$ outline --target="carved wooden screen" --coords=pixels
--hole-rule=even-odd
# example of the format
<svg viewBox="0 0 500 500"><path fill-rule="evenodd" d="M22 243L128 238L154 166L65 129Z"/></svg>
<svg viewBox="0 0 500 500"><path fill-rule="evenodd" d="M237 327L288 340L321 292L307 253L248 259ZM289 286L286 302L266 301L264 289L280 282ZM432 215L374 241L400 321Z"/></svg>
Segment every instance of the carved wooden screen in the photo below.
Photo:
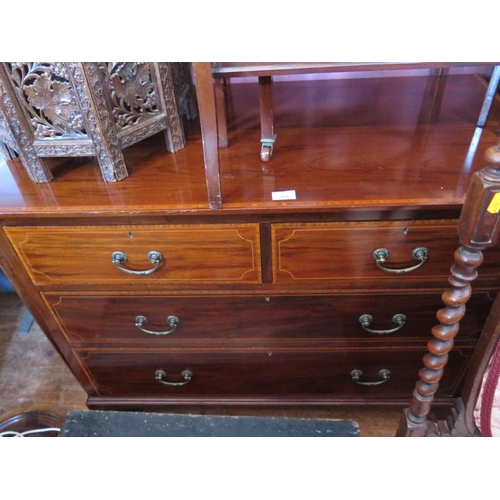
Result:
<svg viewBox="0 0 500 500"><path fill-rule="evenodd" d="M43 158L51 156L97 156L105 181L121 180L128 175L121 150L145 138L164 130L167 149L173 153L185 146L184 132L174 93L174 85L170 63L110 62L106 63L52 62L4 62L0 68L0 141L8 147L2 149L8 154L10 149L16 151L32 180L36 182L49 182L53 177Z"/></svg>

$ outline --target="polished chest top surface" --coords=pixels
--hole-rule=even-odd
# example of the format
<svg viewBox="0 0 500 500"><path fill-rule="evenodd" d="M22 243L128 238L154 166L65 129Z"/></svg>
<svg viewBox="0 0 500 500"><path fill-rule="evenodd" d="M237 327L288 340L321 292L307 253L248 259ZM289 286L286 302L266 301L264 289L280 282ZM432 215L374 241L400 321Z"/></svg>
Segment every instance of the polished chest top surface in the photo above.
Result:
<svg viewBox="0 0 500 500"><path fill-rule="evenodd" d="M279 153L267 164L261 162L255 150L259 143L258 94L251 84L233 84L231 99L234 124L228 148L219 150L223 210L225 214L302 213L361 210L418 209L429 207L458 209L463 201L470 174L484 166L482 153L496 142L500 105L495 99L486 126L478 130L476 123L486 89L486 83L475 75L451 75L444 79L429 105L429 77L382 78L309 82L276 82L275 87L275 114L280 143ZM0 214L13 215L53 216L62 215L91 217L101 215L123 216L127 214L221 214L219 210L209 210L201 136L197 123L185 123L188 142L185 148L174 154L166 152L160 137L154 137L123 150L131 176L122 181L109 183L103 181L97 162L86 158L54 158L50 160L55 180L47 184L32 183L17 160L0 164ZM296 190L296 200L272 201L272 192Z"/></svg>

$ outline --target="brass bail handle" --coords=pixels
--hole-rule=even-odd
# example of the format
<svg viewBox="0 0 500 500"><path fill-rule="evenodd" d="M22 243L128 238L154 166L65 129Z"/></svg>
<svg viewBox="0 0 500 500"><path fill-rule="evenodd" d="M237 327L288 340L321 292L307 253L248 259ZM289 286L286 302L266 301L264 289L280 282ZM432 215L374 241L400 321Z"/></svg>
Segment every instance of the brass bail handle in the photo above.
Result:
<svg viewBox="0 0 500 500"><path fill-rule="evenodd" d="M185 381L181 382L170 382L164 379L167 375L164 370L157 370L155 373L155 379L161 383L166 385L173 386L182 386L188 384L191 380L194 374L189 370L185 370L180 373L184 380Z"/></svg>
<svg viewBox="0 0 500 500"><path fill-rule="evenodd" d="M389 256L389 250L384 248L380 248L374 251L372 255L375 260L377 267L378 267L385 272L392 274L399 274L408 273L417 269L423 265L426 261L428 257L429 252L427 248L423 247L418 247L413 250L412 254L412 258L419 261L419 263L411 267L400 269L393 269L385 267L384 265Z"/></svg>
<svg viewBox="0 0 500 500"><path fill-rule="evenodd" d="M149 330L143 327L149 322L147 317L140 315L135 317L135 326L142 331L148 334L155 335L167 335L175 331L177 327L180 323L180 319L175 316L167 316L167 322L171 328L166 331L157 331Z"/></svg>
<svg viewBox="0 0 500 500"><path fill-rule="evenodd" d="M390 378L391 372L387 369L382 369L377 373L382 379L378 381L365 381L359 380L363 377L363 373L360 369L355 369L350 372L351 377L354 382L359 385L364 386L377 386L387 382Z"/></svg>
<svg viewBox="0 0 500 500"><path fill-rule="evenodd" d="M382 335L390 334L396 332L402 328L406 323L407 317L403 314L395 314L392 318L392 322L400 325L392 329L384 330L375 330L368 328L373 320L373 316L369 314L364 314L359 317L359 321L363 329L368 332L373 334Z"/></svg>
<svg viewBox="0 0 500 500"><path fill-rule="evenodd" d="M164 259L162 253L155 251L151 251L147 254L147 258L154 266L153 268L145 270L138 270L140 271L125 268L121 266L128 262L128 257L122 252L113 252L111 258L114 265L123 272L133 275L148 275L156 271L161 263Z"/></svg>

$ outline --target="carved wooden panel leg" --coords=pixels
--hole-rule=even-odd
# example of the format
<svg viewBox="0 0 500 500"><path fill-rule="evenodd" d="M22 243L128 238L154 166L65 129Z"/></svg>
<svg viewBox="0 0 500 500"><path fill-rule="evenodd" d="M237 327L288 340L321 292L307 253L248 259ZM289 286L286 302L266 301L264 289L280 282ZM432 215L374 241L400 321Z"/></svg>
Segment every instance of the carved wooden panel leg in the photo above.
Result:
<svg viewBox="0 0 500 500"><path fill-rule="evenodd" d="M455 262L451 269L449 281L451 286L442 296L446 307L438 311L437 318L440 323L432 329L433 338L427 345L429 352L423 358L424 366L419 373L419 379L415 385L412 401L409 408L405 410L396 436L423 436L429 434L427 418L429 414L432 402L447 363L449 353L453 346L454 338L459 330L459 322L465 313L465 305L471 295L471 283L477 276L477 269L483 261L482 251L496 243L498 239L500 215L500 144L487 150L485 156L489 166L474 174L472 178L459 221L459 236L461 245L455 253Z"/></svg>
<svg viewBox="0 0 500 500"><path fill-rule="evenodd" d="M0 65L0 114L2 117L1 121L6 130L7 140L7 145L18 153L22 163L32 181L40 183L49 182L53 179L53 175L44 160L39 159L32 144L33 140L32 131L22 110L19 105L10 85L8 76L3 65Z"/></svg>
<svg viewBox="0 0 500 500"><path fill-rule="evenodd" d="M157 81L161 82L161 91L158 92L161 103L161 107L165 112L167 121L165 131L165 138L167 150L171 152L175 152L185 147L185 139L184 130L178 107L176 103L174 91L174 84L170 66L166 63L157 63L153 65L158 75Z"/></svg>
<svg viewBox="0 0 500 500"><path fill-rule="evenodd" d="M117 136L115 125L106 95L106 84L103 73L99 69L99 64L88 62L81 63L77 62L70 62L65 65L76 93L86 130L93 143L98 161L105 181L110 182L125 179L128 175L123 156Z"/></svg>

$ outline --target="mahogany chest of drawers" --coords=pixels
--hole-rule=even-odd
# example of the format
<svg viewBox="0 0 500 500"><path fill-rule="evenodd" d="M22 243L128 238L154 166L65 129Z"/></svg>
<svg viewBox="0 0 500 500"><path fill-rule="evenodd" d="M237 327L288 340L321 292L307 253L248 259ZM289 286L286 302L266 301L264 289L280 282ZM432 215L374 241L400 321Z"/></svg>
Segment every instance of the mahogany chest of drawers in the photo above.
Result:
<svg viewBox="0 0 500 500"><path fill-rule="evenodd" d="M168 224L67 226L55 225L4 227L5 237L39 297L66 358L89 393L90 407L132 407L180 404L302 404L403 402L411 391L429 333L436 321L435 313L449 270L449 261L456 243L456 220L373 222L271 223L268 237L261 238L260 223ZM500 271L500 253L490 252L468 310L438 396L444 399L453 397L495 295ZM381 247L390 250L384 266L395 274L381 268L372 254ZM427 258L421 262L411 257L414 248L426 248ZM263 272L263 254L272 256L267 279ZM147 258L151 251L162 256L156 261ZM117 262L116 252L127 257Z"/></svg>
<svg viewBox="0 0 500 500"><path fill-rule="evenodd" d="M4 270L31 311L89 395L90 408L159 409L178 405L405 404L409 399L441 301L457 244L457 220L471 171L484 166L479 154L467 168L460 166L468 151L473 121L462 117L443 126L424 124L410 130L401 125L401 145L410 137L419 144L432 134L432 144L423 156L419 147L400 152L405 164L384 163L395 186L399 176L409 196L402 198L399 189L389 194L386 175L371 176L369 186L358 183L377 167L376 151L364 170L353 152L350 165L339 170L311 163L310 152L293 160L287 153L297 137L284 127L280 143L284 160L277 154L265 168L244 140L232 140L230 149L221 151L222 186L227 202L220 211L211 209L207 201L200 134L195 127L189 134L186 147L175 155L167 153L153 137L127 150L130 177L111 186L100 179L97 162L61 163L55 180L49 185L32 184L14 160L0 166L0 247ZM500 285L500 251L493 249L487 253L435 400L448 403L460 391L460 379ZM331 144L325 144L324 128L310 129L312 145L322 144L319 154L339 158L338 140L355 141L351 127L339 128ZM273 202L269 193L296 187L298 202ZM300 202L302 169L311 168L305 202ZM484 130L480 145L482 151L496 140L492 126ZM392 139L387 147L380 146L379 158L386 159L395 151ZM251 143L259 132L258 119L244 133ZM418 175L407 175L409 163ZM378 137L382 129L375 127L371 132ZM245 207L246 196L256 200ZM355 140L360 148L366 136ZM352 191L344 190L351 178Z"/></svg>

